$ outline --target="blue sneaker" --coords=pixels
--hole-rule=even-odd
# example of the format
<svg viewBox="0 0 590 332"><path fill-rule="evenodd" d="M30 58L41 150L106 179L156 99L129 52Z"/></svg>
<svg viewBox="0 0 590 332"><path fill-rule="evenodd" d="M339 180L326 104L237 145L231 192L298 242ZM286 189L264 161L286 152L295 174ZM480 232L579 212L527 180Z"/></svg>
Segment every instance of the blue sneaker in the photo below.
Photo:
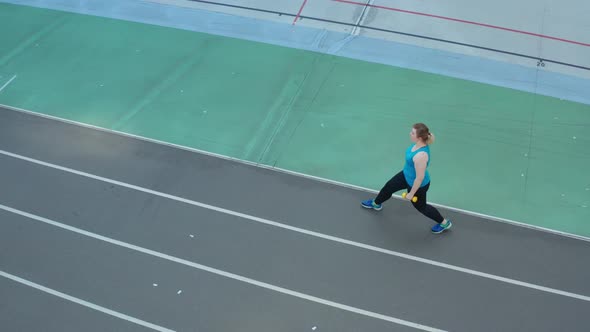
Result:
<svg viewBox="0 0 590 332"><path fill-rule="evenodd" d="M366 200L361 203L361 206L365 208L377 210L378 211L382 209L382 204L375 204L373 200Z"/></svg>
<svg viewBox="0 0 590 332"><path fill-rule="evenodd" d="M447 220L447 222L445 225L439 224L438 223L431 228L432 232L436 234L439 234L451 228L452 226L452 222L449 220Z"/></svg>

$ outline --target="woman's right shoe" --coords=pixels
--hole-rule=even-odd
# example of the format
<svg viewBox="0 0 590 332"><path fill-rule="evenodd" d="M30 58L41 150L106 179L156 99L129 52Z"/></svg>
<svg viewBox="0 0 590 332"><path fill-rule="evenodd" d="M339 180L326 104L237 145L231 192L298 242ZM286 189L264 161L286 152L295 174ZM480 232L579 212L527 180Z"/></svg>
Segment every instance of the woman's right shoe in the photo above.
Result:
<svg viewBox="0 0 590 332"><path fill-rule="evenodd" d="M382 209L382 204L375 204L373 200L366 200L361 203L362 208L363 207L369 209L373 209L378 211Z"/></svg>

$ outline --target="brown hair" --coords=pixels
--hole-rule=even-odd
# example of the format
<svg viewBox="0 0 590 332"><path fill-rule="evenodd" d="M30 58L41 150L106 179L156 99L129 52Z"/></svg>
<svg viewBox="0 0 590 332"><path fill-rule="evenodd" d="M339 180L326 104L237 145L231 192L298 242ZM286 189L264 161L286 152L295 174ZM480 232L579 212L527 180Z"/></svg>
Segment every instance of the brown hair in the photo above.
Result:
<svg viewBox="0 0 590 332"><path fill-rule="evenodd" d="M430 144L434 143L434 134L430 132L428 127L423 123L417 123L413 125L413 127L416 131L416 136L420 139L427 144Z"/></svg>

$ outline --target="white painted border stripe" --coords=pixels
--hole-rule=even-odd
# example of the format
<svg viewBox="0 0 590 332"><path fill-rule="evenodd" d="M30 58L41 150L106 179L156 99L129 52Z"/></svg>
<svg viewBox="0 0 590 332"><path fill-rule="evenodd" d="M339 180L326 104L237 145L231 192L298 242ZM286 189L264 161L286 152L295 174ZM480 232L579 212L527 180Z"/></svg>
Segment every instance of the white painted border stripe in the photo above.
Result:
<svg viewBox="0 0 590 332"><path fill-rule="evenodd" d="M35 116L77 126L120 136L134 139L195 153L227 160L246 165L292 175L342 187L375 194L379 193L376 190L319 177L263 164L256 163L190 147L179 145L145 137L83 123L23 109L7 105L0 104L0 108ZM508 219L448 206L431 202L429 202L430 205L456 212L485 219L492 221L504 223L511 225L571 238L578 240L590 242L590 237L575 234L551 229L524 223ZM399 195L395 195L394 198L398 199L402 199Z"/></svg>
<svg viewBox="0 0 590 332"><path fill-rule="evenodd" d="M35 283L0 270L0 276L39 290L83 306L93 309L118 318L124 320L161 332L175 332L175 331L123 314L112 310L86 301L60 292Z"/></svg>
<svg viewBox="0 0 590 332"><path fill-rule="evenodd" d="M435 328L381 314L350 306L298 292L228 272L200 264L152 250L114 239L61 223L0 204L0 209L31 219L41 222L66 230L112 244L132 250L204 271L235 280L277 292L306 300L339 309L373 318L398 324L429 332L444 332L446 331Z"/></svg>
<svg viewBox="0 0 590 332"><path fill-rule="evenodd" d="M366 17L365 14L367 10L370 10L374 8L368 6L373 5L374 0L368 0L364 6L363 5L363 9L359 15L359 16L353 28L350 33L350 36L358 36L360 31L360 30L359 26Z"/></svg>
<svg viewBox="0 0 590 332"><path fill-rule="evenodd" d="M119 181L95 175L61 166L27 157L1 150L0 154L66 172L142 192L214 211L268 225L331 241L406 259L438 267L515 285L529 288L545 292L590 302L590 297L583 295L560 290L482 272L423 258L353 241L301 228L288 225L262 218L207 204L165 193Z"/></svg>
<svg viewBox="0 0 590 332"><path fill-rule="evenodd" d="M0 88L0 92L6 88L15 78L16 80L17 75L14 75L12 78L1 87Z"/></svg>

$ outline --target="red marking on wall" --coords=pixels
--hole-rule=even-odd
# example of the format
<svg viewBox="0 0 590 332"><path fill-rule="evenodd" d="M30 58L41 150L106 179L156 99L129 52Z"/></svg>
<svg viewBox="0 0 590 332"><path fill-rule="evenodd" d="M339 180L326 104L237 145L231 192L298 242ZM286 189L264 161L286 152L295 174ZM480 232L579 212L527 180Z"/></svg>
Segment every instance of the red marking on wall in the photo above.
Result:
<svg viewBox="0 0 590 332"><path fill-rule="evenodd" d="M397 8L375 5L353 1L345 0L331 0L336 2L345 3L354 5L365 6L381 9L398 12L434 18L450 21L479 26L521 34L527 35L573 44L579 45L581 46L590 47L590 43L585 43L577 41L535 33L519 30L488 24L477 22L454 18L436 15L420 12L406 10Z"/></svg>
<svg viewBox="0 0 590 332"><path fill-rule="evenodd" d="M293 21L292 25L296 25L295 24L299 19L303 10L306 5L308 0L304 0L296 16Z"/></svg>

